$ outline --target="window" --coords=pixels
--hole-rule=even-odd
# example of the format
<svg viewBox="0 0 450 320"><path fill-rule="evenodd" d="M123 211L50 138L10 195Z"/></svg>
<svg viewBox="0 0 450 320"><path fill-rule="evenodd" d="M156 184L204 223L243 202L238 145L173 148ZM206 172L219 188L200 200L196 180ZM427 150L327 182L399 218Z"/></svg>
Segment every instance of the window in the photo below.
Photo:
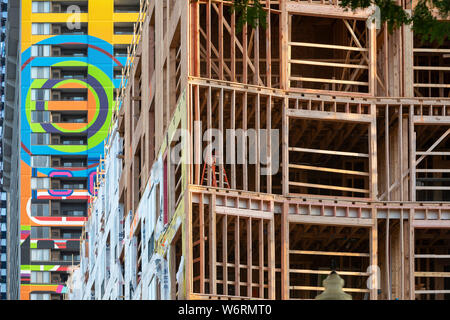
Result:
<svg viewBox="0 0 450 320"><path fill-rule="evenodd" d="M50 237L50 228L48 227L36 227L32 226L31 229L31 238L36 239L49 239Z"/></svg>
<svg viewBox="0 0 450 320"><path fill-rule="evenodd" d="M34 261L50 261L50 250L48 249L31 249L31 260Z"/></svg>
<svg viewBox="0 0 450 320"><path fill-rule="evenodd" d="M48 1L33 1L32 4L32 13L50 13L50 2Z"/></svg>
<svg viewBox="0 0 450 320"><path fill-rule="evenodd" d="M50 68L48 67L32 67L31 70L31 78L34 79L49 79L50 75Z"/></svg>
<svg viewBox="0 0 450 320"><path fill-rule="evenodd" d="M30 299L33 300L50 300L50 294L43 294L35 293L31 293L30 295Z"/></svg>
<svg viewBox="0 0 450 320"><path fill-rule="evenodd" d="M51 33L51 24L49 23L32 23L32 34L35 35L50 35Z"/></svg>
<svg viewBox="0 0 450 320"><path fill-rule="evenodd" d="M50 216L49 204L47 203L32 203L31 206L31 215L34 216Z"/></svg>
<svg viewBox="0 0 450 320"><path fill-rule="evenodd" d="M32 101L49 101L50 99L50 89L32 89L31 93L31 97Z"/></svg>
<svg viewBox="0 0 450 320"><path fill-rule="evenodd" d="M51 56L50 51L51 53L51 46L49 45L33 45L31 50L33 58L34 57L49 57Z"/></svg>
<svg viewBox="0 0 450 320"><path fill-rule="evenodd" d="M50 166L50 156L32 156L31 159L31 166L34 168L49 168Z"/></svg>
<svg viewBox="0 0 450 320"><path fill-rule="evenodd" d="M31 114L31 118L32 122L37 123L50 123L50 117L51 113L48 111L32 111Z"/></svg>
<svg viewBox="0 0 450 320"><path fill-rule="evenodd" d="M35 283L44 284L50 283L50 272L46 271L31 271L31 283Z"/></svg>
<svg viewBox="0 0 450 320"><path fill-rule="evenodd" d="M68 254L63 254L62 257L62 261L69 262L71 261L78 262L80 261L80 255Z"/></svg>
<svg viewBox="0 0 450 320"><path fill-rule="evenodd" d="M77 232L63 232L62 237L62 239L77 239L81 238L81 233Z"/></svg>
<svg viewBox="0 0 450 320"><path fill-rule="evenodd" d="M48 178L31 178L31 188L32 190L39 189L49 189L50 187L50 179Z"/></svg>
<svg viewBox="0 0 450 320"><path fill-rule="evenodd" d="M46 133L32 133L31 136L31 144L34 145L49 145L50 141L50 134Z"/></svg>

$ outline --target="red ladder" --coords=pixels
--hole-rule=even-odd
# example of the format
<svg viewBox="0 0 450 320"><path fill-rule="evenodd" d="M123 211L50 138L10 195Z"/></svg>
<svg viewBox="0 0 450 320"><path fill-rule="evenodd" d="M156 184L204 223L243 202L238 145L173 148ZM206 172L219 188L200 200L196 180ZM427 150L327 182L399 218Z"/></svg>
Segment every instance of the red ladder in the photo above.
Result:
<svg viewBox="0 0 450 320"><path fill-rule="evenodd" d="M212 184L213 187L217 187L217 180L220 179L220 172L216 170L216 158L213 154L212 159L212 165L208 165L208 161L205 161L204 166L202 172L201 185L203 185L205 181L209 181L207 180L209 179L205 178L206 168L207 166L211 168ZM226 188L230 188L225 169L223 166L224 185ZM219 174L219 179L218 177Z"/></svg>

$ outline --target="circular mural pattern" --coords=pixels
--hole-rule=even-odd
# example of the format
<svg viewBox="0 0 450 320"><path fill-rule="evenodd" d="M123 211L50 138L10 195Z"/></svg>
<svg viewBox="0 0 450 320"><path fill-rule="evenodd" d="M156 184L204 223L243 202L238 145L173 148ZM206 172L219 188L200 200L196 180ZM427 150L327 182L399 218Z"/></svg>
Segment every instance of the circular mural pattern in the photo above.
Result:
<svg viewBox="0 0 450 320"><path fill-rule="evenodd" d="M21 97L22 105L22 122L21 126L22 160L31 167L31 155L74 155L79 153L88 154L88 168L60 170L49 168L38 168L37 172L43 175L51 177L62 176L69 176L88 177L89 193L93 192L93 177L98 160L103 153L104 143L107 136L112 114L113 94L113 66L123 66L113 55L113 46L102 39L90 36L62 36L53 37L43 40L35 45L76 45L85 47L89 52L87 56L55 57L31 57L31 46L21 54L23 63L21 67L22 83ZM57 112L77 110L77 106L82 106L81 110L88 110L88 115L86 123L36 123L31 120L33 111L42 111L55 110L55 105ZM75 89L87 92L87 101L32 101L32 93L33 89ZM86 78L46 79L31 79L32 68L40 66L55 68L71 67L86 68L87 74ZM81 135L87 137L87 144L81 145L31 145L31 133L68 134Z"/></svg>

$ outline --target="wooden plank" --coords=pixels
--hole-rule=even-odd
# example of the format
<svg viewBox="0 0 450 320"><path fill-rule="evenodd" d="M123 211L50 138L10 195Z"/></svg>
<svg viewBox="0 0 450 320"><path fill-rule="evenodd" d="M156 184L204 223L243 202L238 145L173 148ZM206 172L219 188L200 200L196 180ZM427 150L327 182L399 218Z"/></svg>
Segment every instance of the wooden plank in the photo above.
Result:
<svg viewBox="0 0 450 320"><path fill-rule="evenodd" d="M261 218L259 221L259 230L258 234L259 244L259 292L260 298L264 299L265 298L264 293L264 228L263 224L265 220Z"/></svg>
<svg viewBox="0 0 450 320"><path fill-rule="evenodd" d="M349 46L333 45L315 43L297 42L289 42L289 45L294 46L304 47L319 48L331 49L340 50L346 50L364 52L368 52L368 48L354 47Z"/></svg>
<svg viewBox="0 0 450 320"><path fill-rule="evenodd" d="M364 189L354 188L335 186L329 185L315 184L309 183L297 182L289 181L289 185L299 186L306 187L321 189L336 190L343 191L347 191L361 193L369 194L371 192L367 189Z"/></svg>
<svg viewBox="0 0 450 320"><path fill-rule="evenodd" d="M369 66L365 65L354 64L340 63L327 62L310 60L298 59L291 59L288 61L292 64L308 65L319 66L324 66L335 67L346 68L365 69L369 70Z"/></svg>
<svg viewBox="0 0 450 320"><path fill-rule="evenodd" d="M340 173L350 175L369 176L369 172L364 172L349 170L337 169L333 168L329 168L312 166L305 165L289 164L289 167L292 168L308 170L314 171L329 172Z"/></svg>
<svg viewBox="0 0 450 320"><path fill-rule="evenodd" d="M319 120L321 119L356 123L362 123L367 124L373 122L374 118L372 115L359 114L355 113L332 112L324 111L309 110L293 109L287 109L286 112L288 117Z"/></svg>
<svg viewBox="0 0 450 320"><path fill-rule="evenodd" d="M288 218L289 210L289 205L286 201L283 204L283 209L281 219L281 300L287 300L290 298L289 289L290 282L289 277L290 268L289 261L289 247L290 249L289 240L289 222Z"/></svg>
<svg viewBox="0 0 450 320"><path fill-rule="evenodd" d="M248 146L247 139L244 135L244 138L242 142L242 153L243 165L242 163L243 173L242 178L243 182L242 184L243 190L248 190L248 173L247 154L249 154L248 150ZM242 114L242 127L245 133L247 131L248 116L247 111L247 93L246 91L243 95L242 100L243 105Z"/></svg>
<svg viewBox="0 0 450 320"><path fill-rule="evenodd" d="M354 11L348 10L337 6L331 5L326 5L311 3L304 3L292 1L286 1L286 9L289 13L296 14L333 18L337 18L339 19L346 18L351 19L366 20L371 14L369 9L358 9Z"/></svg>
<svg viewBox="0 0 450 320"><path fill-rule="evenodd" d="M332 270L321 270L301 269L290 269L289 271L290 273L307 274L316 274L329 275L331 271ZM345 275L348 276L370 276L370 273L364 272L346 271L336 270L337 273L341 276Z"/></svg>
<svg viewBox="0 0 450 320"><path fill-rule="evenodd" d="M369 154L351 152L347 152L330 150L324 150L307 148L289 147L289 151L302 152L312 153L329 154L339 156L363 157L369 158Z"/></svg>
<svg viewBox="0 0 450 320"><path fill-rule="evenodd" d="M232 91L231 112L231 119L230 117L231 124L231 128L229 129L235 130L236 126L236 103L235 105L236 97L236 91L234 90ZM236 153L234 148L232 148L232 154L231 175L231 187L232 189L236 189Z"/></svg>
<svg viewBox="0 0 450 320"><path fill-rule="evenodd" d="M292 76L288 79L296 81L315 82L325 83L344 84L365 86L369 86L369 82L358 81L344 80L330 79L322 78L302 77L296 76Z"/></svg>
<svg viewBox="0 0 450 320"><path fill-rule="evenodd" d="M409 281L410 279L409 286L409 299L415 299L415 277L412 275L415 271L415 259L413 258L415 253L415 240L414 227L413 225L415 212L414 214L414 209L413 207L410 211L409 224L409 238L408 236L409 244Z"/></svg>
<svg viewBox="0 0 450 320"><path fill-rule="evenodd" d="M237 208L233 208L221 206L216 206L216 213L221 214L234 215L244 217L242 218L248 217L270 219L274 216L272 212L267 212L259 210L253 210Z"/></svg>
<svg viewBox="0 0 450 320"><path fill-rule="evenodd" d="M403 107L401 104L398 108L398 139L398 148L399 160L398 162L400 170L399 186L400 194L400 199L402 202L404 198L403 189L403 179L404 181L403 174L403 122Z"/></svg>
<svg viewBox="0 0 450 320"><path fill-rule="evenodd" d="M255 124L256 136L257 134L256 143L256 149L255 180L255 190L256 192L260 192L261 184L261 174L260 176L261 170L261 151L260 153L261 147L261 136L260 132L261 124L261 118L260 114L261 110L260 101L261 97L258 93L255 98L256 100Z"/></svg>
<svg viewBox="0 0 450 320"><path fill-rule="evenodd" d="M376 22L374 18L370 24L369 28L367 29L369 46L369 85L369 93L374 96L376 95L377 73L377 35ZM349 24L344 19L344 23Z"/></svg>
<svg viewBox="0 0 450 320"><path fill-rule="evenodd" d="M450 190L450 186L416 186L416 190Z"/></svg>
<svg viewBox="0 0 450 320"><path fill-rule="evenodd" d="M388 208L386 221L385 236L386 241L385 242L385 273L386 281L387 295L388 301L392 299L391 293L392 295L391 280L391 273L390 252L390 221L389 208Z"/></svg>
<svg viewBox="0 0 450 320"><path fill-rule="evenodd" d="M299 250L289 250L290 255L291 254L308 255L316 255L335 256L356 257L370 257L370 253L365 253L345 252L339 252L323 251L319 251Z"/></svg>
<svg viewBox="0 0 450 320"><path fill-rule="evenodd" d="M290 214L288 217L289 221L295 223L305 223L320 224L324 225L325 224L341 226L361 226L369 227L373 225L372 219L358 218L337 217L317 216L306 215L294 214Z"/></svg>
<svg viewBox="0 0 450 320"><path fill-rule="evenodd" d="M267 297L271 300L274 300L276 295L275 289L276 291L275 276L275 233L274 220L273 218L269 221L268 226L268 242L269 266L268 264L269 269L268 273L269 281L269 297Z"/></svg>
<svg viewBox="0 0 450 320"><path fill-rule="evenodd" d="M240 295L240 287L239 285L240 279L240 235L239 216L235 216L235 245L234 243L235 249L235 295Z"/></svg>
<svg viewBox="0 0 450 320"><path fill-rule="evenodd" d="M206 59L207 78L212 78L211 71L211 0L206 0L208 1L206 5L206 52L207 50Z"/></svg>
<svg viewBox="0 0 450 320"><path fill-rule="evenodd" d="M228 295L228 269L227 265L228 261L228 245L227 241L228 241L227 237L228 233L228 220L227 222L228 217L227 215L223 215L222 224L222 240L223 244L222 249L222 258L223 264L222 262L223 270L223 291L224 295Z"/></svg>
<svg viewBox="0 0 450 320"><path fill-rule="evenodd" d="M288 185L289 177L289 118L286 113L289 106L289 102L287 97L283 100L282 121L282 192L285 197L289 194L289 183Z"/></svg>
<svg viewBox="0 0 450 320"><path fill-rule="evenodd" d="M414 276L417 277L438 277L449 278L450 276L450 272L416 272L418 271L414 272Z"/></svg>
<svg viewBox="0 0 450 320"><path fill-rule="evenodd" d="M231 43L230 47L231 55L231 71L232 77L231 81L235 82L236 80L236 36L235 32L237 31L235 29L236 15L234 10L231 15L231 19L230 36Z"/></svg>
<svg viewBox="0 0 450 320"><path fill-rule="evenodd" d="M198 196L200 197L199 210L199 217L200 239L200 257L199 255L200 263L200 293L205 293L205 227L204 214L203 193Z"/></svg>
<svg viewBox="0 0 450 320"><path fill-rule="evenodd" d="M272 161L271 157L272 157L271 143L272 133L271 135L272 125L272 115L271 117L272 109L272 97L271 95L267 97L266 114L266 119L267 139L266 144L267 142L267 147L266 147L268 159L267 168L271 173L272 171ZM266 178L267 180L266 193L272 193L272 175L267 173Z"/></svg>
<svg viewBox="0 0 450 320"><path fill-rule="evenodd" d="M306 286L290 286L290 290L294 290L313 291L324 291L325 289L324 287ZM367 289L351 288L343 288L342 290L345 292L365 293L369 292L371 290Z"/></svg>
<svg viewBox="0 0 450 320"><path fill-rule="evenodd" d="M252 275L252 264L253 266L252 257L252 218L248 218L247 220L246 218L247 228L246 232L247 238L247 283L251 284L252 282L253 284ZM248 284L247 289L247 296L252 297L252 286Z"/></svg>
<svg viewBox="0 0 450 320"><path fill-rule="evenodd" d="M372 200L377 200L378 192L378 172L377 149L377 124L376 119L373 119L372 123L370 124L368 129L369 149L369 165L370 175L369 182L370 196ZM372 103L370 107L371 115L376 116L376 106Z"/></svg>
<svg viewBox="0 0 450 320"><path fill-rule="evenodd" d="M209 281L209 292L214 295L217 294L217 287L216 283L217 275L217 270L216 265L217 261L216 252L217 248L216 229L216 214L214 209L216 208L216 197L215 193L211 193L211 200L209 204L209 234L208 238L209 244Z"/></svg>
<svg viewBox="0 0 450 320"><path fill-rule="evenodd" d="M442 254L443 255L431 254L416 254L415 253L414 258L419 259L424 259L422 258L431 259L450 259L450 255L446 255Z"/></svg>
<svg viewBox="0 0 450 320"><path fill-rule="evenodd" d="M218 28L219 28L218 32L219 52L219 79L222 80L224 79L224 71L223 73L224 67L224 54L223 33L223 22L224 18L223 13L223 7L224 5L222 1L219 6L219 19Z"/></svg>
<svg viewBox="0 0 450 320"><path fill-rule="evenodd" d="M450 290L416 290L415 293L416 295L425 294L450 294Z"/></svg>
<svg viewBox="0 0 450 320"><path fill-rule="evenodd" d="M416 156L416 134L414 128L414 123L413 119L414 115L414 106L410 104L409 109L409 154L410 180L409 178L410 198L411 201L416 201L416 160L415 162Z"/></svg>
<svg viewBox="0 0 450 320"><path fill-rule="evenodd" d="M390 159L389 136L389 108L387 104L385 107L385 128L384 132L385 136L385 192L387 200L388 202L390 199L390 193L389 189L390 185L390 167L389 163Z"/></svg>
<svg viewBox="0 0 450 320"><path fill-rule="evenodd" d="M377 227L378 227L376 215L376 208L372 208L373 225L370 231L369 239L370 253L370 266L378 266L378 231ZM379 283L378 279L379 275L377 271L371 274L371 278L370 299L373 300L378 300L378 283Z"/></svg>

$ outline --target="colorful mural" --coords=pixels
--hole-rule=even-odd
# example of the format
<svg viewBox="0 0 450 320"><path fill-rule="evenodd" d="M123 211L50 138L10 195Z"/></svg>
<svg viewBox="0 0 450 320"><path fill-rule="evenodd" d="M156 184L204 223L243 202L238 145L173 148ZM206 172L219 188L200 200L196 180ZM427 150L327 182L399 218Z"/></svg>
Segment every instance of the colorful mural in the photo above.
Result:
<svg viewBox="0 0 450 320"><path fill-rule="evenodd" d="M21 105L21 173L20 181L21 201L21 299L30 299L30 293L65 293L64 283L39 284L30 282L31 271L67 271L73 261L58 261L32 262L30 249L51 249L56 250L67 249L79 251L79 239L53 239L36 239L31 237L31 227L79 227L79 233L87 218L75 216L31 216L31 201L78 200L88 200L94 191L95 175L99 160L104 151L104 141L107 136L112 115L113 89L119 82L114 77L114 67L123 67L127 58L114 56L113 43L126 44L130 42L132 35L114 35L114 21L133 22L138 18L134 13L114 13L114 0L103 0L89 1L88 13L80 13L81 23L88 24L88 34L77 33L58 35L32 35L32 23L54 23L63 24L72 17L67 13L32 13L32 0L24 0L22 6ZM78 155L88 158L85 167L44 168L31 166L32 156L71 156ZM42 189L31 189L31 178L46 178L80 178L87 182L86 189L62 190ZM32 113L36 111L50 112L82 111L87 113L87 119L84 123L74 122L66 123L32 122ZM87 55L55 56L32 56L32 48L36 45L58 46L65 45L87 48ZM82 77L53 77L52 72L44 79L32 79L34 67L67 68L81 68L87 71L87 75ZM50 94L43 100L37 101L33 97L33 90L46 90L51 93L57 90L75 90L87 92L87 98L70 100L56 99ZM79 144L52 144L51 135L80 136L86 141ZM32 144L32 135L37 133L49 134L46 139L48 143Z"/></svg>

